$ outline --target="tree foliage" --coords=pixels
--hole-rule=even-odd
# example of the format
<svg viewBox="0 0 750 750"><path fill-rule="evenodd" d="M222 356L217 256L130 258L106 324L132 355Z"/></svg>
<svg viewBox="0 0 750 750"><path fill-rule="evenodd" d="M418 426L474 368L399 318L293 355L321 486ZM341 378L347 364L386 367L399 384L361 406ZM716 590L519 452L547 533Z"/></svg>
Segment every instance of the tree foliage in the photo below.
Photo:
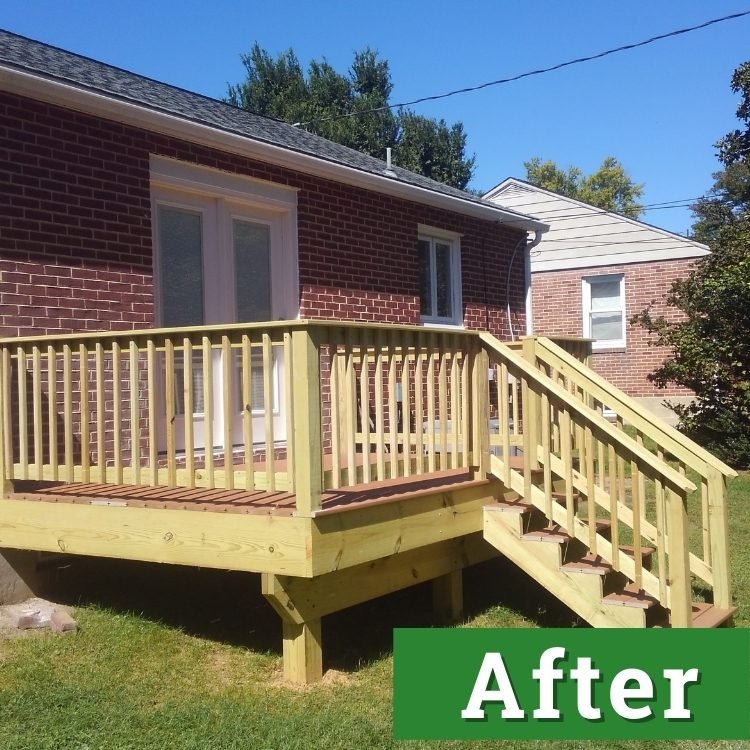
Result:
<svg viewBox="0 0 750 750"><path fill-rule="evenodd" d="M750 63L746 62L734 72L731 89L742 96L737 115L744 127L733 131L716 144L723 169L715 175L715 182L708 196L692 207L696 216L695 235L710 245L712 253L704 258L688 277L673 284L667 302L686 316L680 323L669 322L662 316L653 318L648 310L635 318L656 336L656 343L672 347L675 353L649 377L661 388L672 382L690 388L697 395L692 405L676 407L682 429L732 465L750 467L750 179Z"/></svg>
<svg viewBox="0 0 750 750"><path fill-rule="evenodd" d="M537 156L524 163L528 181L540 187L590 204L608 211L616 212L636 219L642 214L642 208L638 202L643 193L644 184L637 184L629 177L624 168L616 158L607 156L597 170L589 175L584 175L580 169L574 166L563 169L554 162L549 160L544 162Z"/></svg>
<svg viewBox="0 0 750 750"><path fill-rule="evenodd" d="M388 146L393 148L393 164L461 189L470 182L475 158L466 156L466 135L461 122L450 126L444 121L420 116L405 108L395 112L388 108L392 87L389 64L368 48L355 53L352 65L345 74L338 73L325 59L311 61L306 73L291 48L274 58L256 42L249 53L241 56L247 79L228 88L228 101L236 106L291 123L301 123L308 131L383 160ZM351 113L356 116L339 117Z"/></svg>

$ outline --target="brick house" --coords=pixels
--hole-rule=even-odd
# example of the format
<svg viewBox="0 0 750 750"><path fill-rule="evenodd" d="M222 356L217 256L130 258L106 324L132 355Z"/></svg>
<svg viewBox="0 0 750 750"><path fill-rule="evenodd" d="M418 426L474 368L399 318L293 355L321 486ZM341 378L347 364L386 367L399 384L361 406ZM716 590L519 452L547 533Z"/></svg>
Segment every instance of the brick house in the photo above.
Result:
<svg viewBox="0 0 750 750"><path fill-rule="evenodd" d="M0 215L0 329L6 335L169 326L304 317L481 327L507 337L509 311L515 327L525 326L523 265L516 262L508 279L510 257L529 232L545 230L542 223L428 179L341 146L291 126L3 31L0 35L0 110L2 114L3 209Z"/></svg>
<svg viewBox="0 0 750 750"><path fill-rule="evenodd" d="M667 419L673 419L675 414L661 405L664 399L674 402L689 400L691 392L681 387L658 389L646 378L669 354L666 349L649 345L647 332L629 323L630 319L650 305L655 313L674 319L678 312L666 305L666 296L674 280L686 276L695 260L709 253L707 246L684 237L549 191L515 178L508 178L488 192L484 197L506 208L528 212L550 225L550 230L530 253L531 303L527 317L527 332L544 335L589 337L593 339L592 366L605 378Z"/></svg>

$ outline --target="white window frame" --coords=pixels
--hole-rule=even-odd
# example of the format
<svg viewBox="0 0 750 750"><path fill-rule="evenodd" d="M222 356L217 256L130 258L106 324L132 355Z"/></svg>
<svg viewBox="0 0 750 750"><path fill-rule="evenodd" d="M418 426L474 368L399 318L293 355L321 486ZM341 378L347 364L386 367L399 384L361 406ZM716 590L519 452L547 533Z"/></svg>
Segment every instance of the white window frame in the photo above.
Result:
<svg viewBox="0 0 750 750"><path fill-rule="evenodd" d="M418 240L430 242L430 263L433 312L437 303L436 298L436 284L435 243L438 242L450 245L451 305L454 314L448 318L436 315L420 315L421 323L427 326L446 326L463 328L464 323L463 316L462 294L460 234L423 225L418 226ZM421 278L421 267L419 270Z"/></svg>
<svg viewBox="0 0 750 750"><path fill-rule="evenodd" d="M622 337L617 339L592 340L592 351L615 349L621 349L626 347L626 309L625 286L625 277L624 273L583 277L582 282L582 302L583 334L584 338L593 338L591 332L591 314L592 286L598 284L619 281L620 293L620 305L610 310L598 310L595 312L619 312L621 317L622 331Z"/></svg>

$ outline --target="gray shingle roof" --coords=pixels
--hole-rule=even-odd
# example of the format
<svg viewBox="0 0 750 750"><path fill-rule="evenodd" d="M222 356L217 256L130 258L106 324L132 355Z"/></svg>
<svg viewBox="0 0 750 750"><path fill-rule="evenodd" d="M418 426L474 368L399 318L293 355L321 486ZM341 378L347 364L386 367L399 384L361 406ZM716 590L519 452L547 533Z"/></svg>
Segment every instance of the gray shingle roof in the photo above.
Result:
<svg viewBox="0 0 750 750"><path fill-rule="evenodd" d="M228 132L335 163L367 173L384 176L385 162L282 122L254 114L220 101L151 79L48 45L0 29L0 65L70 85ZM393 167L389 179L469 202L498 209L497 205L399 167ZM521 219L529 218L520 213L502 209L502 213L516 215Z"/></svg>

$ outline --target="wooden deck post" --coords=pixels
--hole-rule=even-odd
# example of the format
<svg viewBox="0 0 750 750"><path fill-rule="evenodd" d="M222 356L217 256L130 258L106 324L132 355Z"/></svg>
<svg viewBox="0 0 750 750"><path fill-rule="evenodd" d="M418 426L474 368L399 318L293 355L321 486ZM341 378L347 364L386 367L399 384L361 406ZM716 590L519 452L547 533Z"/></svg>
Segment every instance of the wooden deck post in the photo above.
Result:
<svg viewBox="0 0 750 750"><path fill-rule="evenodd" d="M726 479L719 471L711 469L708 473L708 508L711 554L711 563L713 575L713 585L714 605L721 608L728 608L732 606L731 593L731 585L729 569L729 550L728 527L726 507Z"/></svg>
<svg viewBox="0 0 750 750"><path fill-rule="evenodd" d="M691 583L689 556L689 533L686 495L677 493L668 488L667 492L669 525L668 536L669 571L671 623L672 627L692 627L692 606Z"/></svg>
<svg viewBox="0 0 750 750"><path fill-rule="evenodd" d="M472 358L472 463L477 469L479 477L486 477L490 470L489 429L489 380L488 376L489 360L487 352L482 348L480 342L479 349L474 352Z"/></svg>
<svg viewBox="0 0 750 750"><path fill-rule="evenodd" d="M528 444L530 448L530 456L524 460L530 460L530 468L535 469L539 468L537 452L537 447L540 443L542 414L539 395L531 389L526 389L527 397L523 404L524 413L522 417L524 436L528 435ZM537 369L536 338L532 337L523 338L523 357L531 366ZM528 445L525 440L524 445Z"/></svg>
<svg viewBox="0 0 750 750"><path fill-rule="evenodd" d="M434 579L432 584L433 608L435 619L438 624L446 625L458 622L464 619L463 598L463 569L458 569Z"/></svg>
<svg viewBox="0 0 750 750"><path fill-rule="evenodd" d="M320 508L323 479L322 464L321 405L319 347L309 328L293 330L292 337L292 400L294 436L296 512L298 516L310 517L314 511Z"/></svg>
<svg viewBox="0 0 750 750"><path fill-rule="evenodd" d="M12 444L10 440L8 425L11 419L7 419L11 401L11 387L10 354L6 347L1 347L0 352L0 497L7 497L13 490L13 484L10 478L12 474Z"/></svg>
<svg viewBox="0 0 750 750"><path fill-rule="evenodd" d="M323 675L322 662L322 654L321 619L319 618L300 624L283 620L283 673L286 680L297 683L308 684L320 681Z"/></svg>

